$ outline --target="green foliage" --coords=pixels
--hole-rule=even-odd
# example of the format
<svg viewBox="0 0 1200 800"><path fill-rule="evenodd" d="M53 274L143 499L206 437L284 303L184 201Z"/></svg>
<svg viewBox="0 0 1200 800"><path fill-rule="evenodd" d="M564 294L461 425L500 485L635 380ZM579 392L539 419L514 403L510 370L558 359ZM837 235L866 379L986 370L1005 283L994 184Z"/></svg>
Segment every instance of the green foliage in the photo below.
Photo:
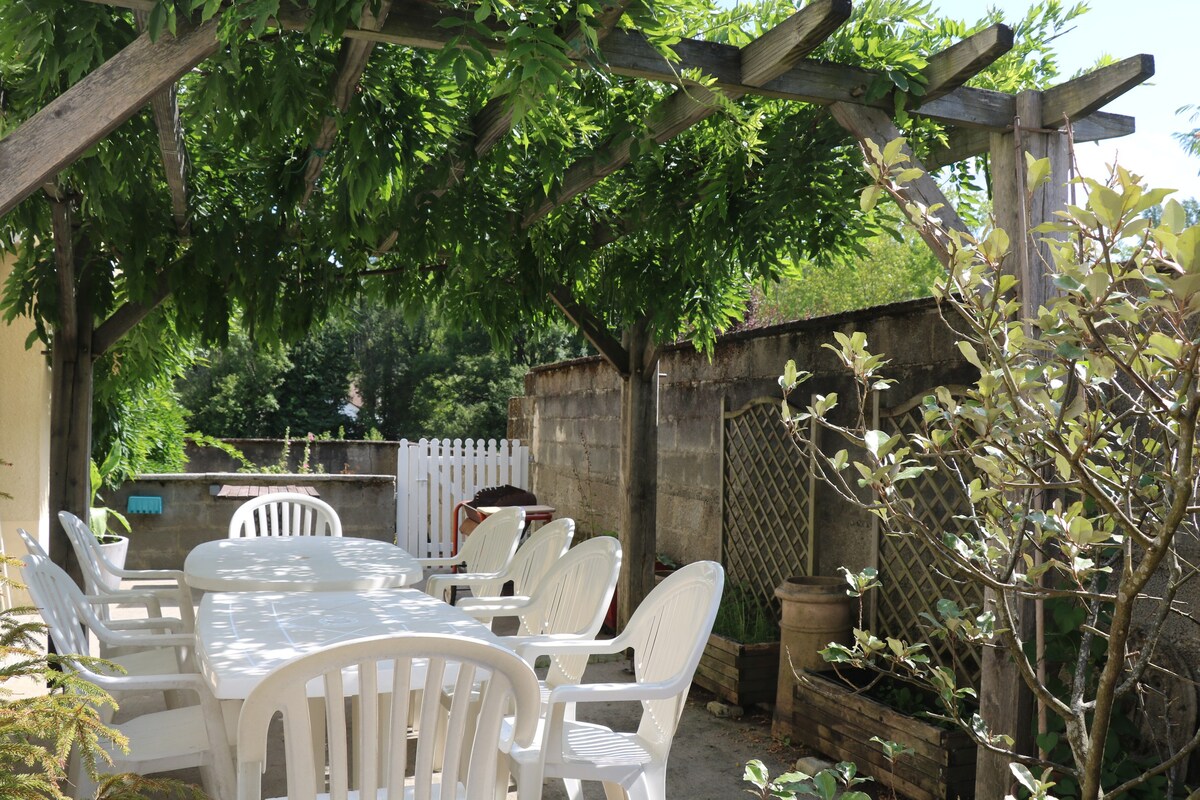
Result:
<svg viewBox="0 0 1200 800"><path fill-rule="evenodd" d="M1133 791L1173 793L1175 777L1166 764L1172 753L1156 753L1151 766L1120 757L1121 709L1136 699L1160 656L1156 643L1185 579L1176 542L1200 534L1192 506L1200 479L1200 375L1195 368L1200 352L1193 319L1200 303L1200 227L1189 225L1184 207L1169 199L1155 224L1145 213L1163 202L1170 190L1146 189L1130 172L1118 167L1107 184L1086 178L1076 180L1085 199L1032 230L1050 253L1049 271L1057 291L1029 320L1022 317L1017 281L1008 266L1015 243L999 228L979 237L941 229L929 209L908 205L914 224L943 242L940 257L950 266L935 295L958 335L961 355L979 370L979 380L961 396L941 387L925 399L922 430L892 435L867 424L868 396L890 388L884 357L871 352L862 333L839 334L829 347L856 382L856 420L842 423L830 415L837 398L821 397L790 421L794 436L813 454L824 478L847 502L868 508L892 535L920 537L941 571L991 590L1000 599L982 612L943 600L927 619L934 635L1004 647L1034 695L1059 722L1042 739L1062 733L1053 770L1037 778L1029 769L1045 765L1025 754L1013 754L1017 779L1036 796L1047 796L1052 784L1086 800ZM987 720L964 714L958 702L968 692L948 669L931 665L923 646L855 629L853 646L829 648L829 658L923 681L942 698L944 715L964 726L985 746L1007 752L1012 739L989 731ZM1018 601L1053 601L1053 618L1070 636L1064 671L1043 679L1016 634L1013 609ZM955 486L966 504L953 531L924 519L909 483L930 469ZM897 142L881 148L869 142L868 170L874 180L864 204L896 191L896 178L908 169ZM860 454L829 456L807 438L807 419ZM1050 179L1048 162L1028 158L1029 194ZM1140 649L1131 645L1135 606L1146 637ZM1186 731L1171 747L1184 755L1199 742ZM787 394L804 378L791 365L781 381Z"/></svg>
<svg viewBox="0 0 1200 800"><path fill-rule="evenodd" d="M233 331L226 346L209 350L178 384L182 402L188 410L192 426L210 435L244 438L282 438L286 429L309 432L333 430L349 421L339 412L350 392L350 331L335 322L318 329L293 346L269 347L255 341L252 335L239 329Z"/></svg>
<svg viewBox="0 0 1200 800"><path fill-rule="evenodd" d="M96 505L100 501L99 490L105 486L114 487L113 477L117 472L120 461L120 450L115 446L99 465L93 459L90 463L90 493L88 526L95 536L102 542L118 541L115 534L109 534L109 517L114 518L120 523L127 533L131 531L130 523L124 515L112 508Z"/></svg>
<svg viewBox="0 0 1200 800"><path fill-rule="evenodd" d="M745 585L727 586L722 596L713 628L714 633L745 644L779 641L780 635L776 611L771 605Z"/></svg>
<svg viewBox="0 0 1200 800"><path fill-rule="evenodd" d="M857 767L851 762L840 762L832 768L824 769L813 775L798 771L785 773L772 779L765 765L758 759L746 763L743 780L755 787L746 791L762 800L794 800L800 797L816 797L822 800L833 800L838 797L844 800L869 800L869 794L853 788L871 779L857 776Z"/></svg>
<svg viewBox="0 0 1200 800"><path fill-rule="evenodd" d="M836 260L834 264L822 265L808 260L790 267L779 282L755 294L747 325L755 327L776 324L797 319L805 319L932 295L932 289L942 270L932 252L920 242L907 239L897 240L885 235L873 237L865 243L865 253Z"/></svg>
<svg viewBox="0 0 1200 800"><path fill-rule="evenodd" d="M1200 156L1200 127L1194 127L1189 130L1172 134L1186 153L1193 156ZM1194 124L1200 121L1200 110L1194 105L1187 105L1177 109L1176 114L1190 114L1189 122Z"/></svg>
<svg viewBox="0 0 1200 800"><path fill-rule="evenodd" d="M373 303L362 303L294 344L271 351L256 348L249 336L235 329L227 348L215 349L180 382L180 390L194 424L212 436L281 438L288 429L320 435L339 430L352 437L415 438L432 436L458 438L501 438L506 434L508 398L521 393L524 372L531 365L585 354L584 346L561 323L550 325L533 336L519 332L508 350L497 350L484 330L459 331L447 325L437 314L419 315L411 320L402 312ZM356 390L363 404L357 421L340 413L352 391Z"/></svg>

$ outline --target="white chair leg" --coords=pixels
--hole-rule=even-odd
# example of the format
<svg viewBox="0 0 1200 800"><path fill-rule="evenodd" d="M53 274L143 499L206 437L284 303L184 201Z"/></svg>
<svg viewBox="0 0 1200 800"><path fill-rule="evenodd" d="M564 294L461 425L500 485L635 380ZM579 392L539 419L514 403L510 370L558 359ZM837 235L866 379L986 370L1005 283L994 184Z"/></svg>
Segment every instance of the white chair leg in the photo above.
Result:
<svg viewBox="0 0 1200 800"><path fill-rule="evenodd" d="M605 794L606 800L626 800L627 794L620 785L615 783L606 782L602 784Z"/></svg>
<svg viewBox="0 0 1200 800"><path fill-rule="evenodd" d="M569 800L583 800L582 788L582 784L581 780L564 778L563 781Z"/></svg>
<svg viewBox="0 0 1200 800"><path fill-rule="evenodd" d="M88 772L78 753L77 748L73 748L68 765L68 780L71 786L71 797L75 800L91 800L95 797L98 784Z"/></svg>

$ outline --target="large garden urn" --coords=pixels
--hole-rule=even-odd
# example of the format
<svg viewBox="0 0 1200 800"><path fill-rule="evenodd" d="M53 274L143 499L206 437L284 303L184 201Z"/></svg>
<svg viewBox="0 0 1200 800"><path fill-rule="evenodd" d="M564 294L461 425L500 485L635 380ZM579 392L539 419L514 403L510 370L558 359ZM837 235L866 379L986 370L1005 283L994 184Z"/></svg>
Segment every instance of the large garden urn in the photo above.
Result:
<svg viewBox="0 0 1200 800"><path fill-rule="evenodd" d="M822 671L832 668L819 653L832 641L849 645L852 637L852 622L857 601L846 593L848 583L841 577L804 576L787 578L775 591L781 607L780 665L777 686L773 731L776 736L791 735L793 695L797 671Z"/></svg>

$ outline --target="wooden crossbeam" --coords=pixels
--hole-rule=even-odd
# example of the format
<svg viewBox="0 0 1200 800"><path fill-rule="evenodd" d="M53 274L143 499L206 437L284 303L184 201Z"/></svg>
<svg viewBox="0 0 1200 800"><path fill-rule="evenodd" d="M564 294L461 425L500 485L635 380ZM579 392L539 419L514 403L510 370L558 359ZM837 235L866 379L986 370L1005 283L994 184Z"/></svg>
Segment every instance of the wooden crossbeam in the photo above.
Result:
<svg viewBox="0 0 1200 800"><path fill-rule="evenodd" d="M86 76L0 141L0 216L7 213L45 181L142 108L155 95L171 85L184 73L217 50L216 19L194 29L182 26L178 36L164 35L155 43L144 33L94 71Z"/></svg>
<svg viewBox="0 0 1200 800"><path fill-rule="evenodd" d="M717 100L704 86L683 87L654 105L647 119L644 133L638 136L626 130L612 136L592 154L574 163L548 197L528 209L522 217L522 227L527 228L557 207L569 201L630 162L634 142L639 140L661 144L716 112ZM754 85L772 81L821 44L849 17L851 10L849 0L816 0L742 49L743 83L749 75ZM728 99L736 99L744 95L744 90L727 92Z"/></svg>
<svg viewBox="0 0 1200 800"><path fill-rule="evenodd" d="M753 95L827 105L836 102L871 105L886 110L891 107L887 98L869 102L864 99L865 89L878 73L845 65L801 60L780 76L761 86L750 86L742 82L741 50L736 46L685 38L672 47L678 60L668 61L639 32L616 29L606 38L599 68L617 75L679 84L686 83L680 73L697 68L715 80L715 87L724 91L741 91ZM1011 125L1015 100L1011 94L961 86L946 95L924 102L911 113L951 125L979 128L1002 132ZM378 31L347 28L345 37L425 49L442 49L456 37L460 29L440 24L454 15L429 3L410 0L398 8ZM1127 116L1092 114L1096 125L1083 137L1077 132L1077 141L1119 137L1133 132L1133 120ZM303 30L308 23L309 12L284 2L276 19L284 29ZM149 0L88 0L123 7L150 7ZM495 54L503 53L503 39L484 39L481 44Z"/></svg>
<svg viewBox="0 0 1200 800"><path fill-rule="evenodd" d="M868 138L881 148L889 142L901 136L890 116L880 110L856 105L839 103L829 107L835 119L864 144ZM901 187L901 192L929 207L936 205L941 206L934 214L944 229L967 232L967 228L957 214L953 206L945 197L933 178L926 172ZM941 249L935 233L921 230L922 238L933 237L934 241L930 241L931 249L937 254ZM924 169L924 165L916 159L906 145L904 151L909 157L911 166Z"/></svg>
<svg viewBox="0 0 1200 800"><path fill-rule="evenodd" d="M173 84L166 89L155 94L151 100L152 113L159 139L160 152L171 200L173 218L177 232L182 239L190 238L190 224L187 207L187 158L180 115L176 88Z"/></svg>
<svg viewBox="0 0 1200 800"><path fill-rule="evenodd" d="M177 231L182 239L190 238L190 224L187 213L187 164L186 151L179 111L177 90L174 83L167 88L155 94L151 100L152 113L159 140L160 154L171 199L173 220ZM135 16L140 31L145 31L148 25L148 13L136 11Z"/></svg>
<svg viewBox="0 0 1200 800"><path fill-rule="evenodd" d="M926 79L926 91L921 99L922 103L930 102L962 86L965 82L1012 49L1014 42L1013 30L1002 23L989 27L929 57L927 67L921 72Z"/></svg>
<svg viewBox="0 0 1200 800"><path fill-rule="evenodd" d="M990 148L992 133L986 130L972 129L947 129L947 146L933 148L923 162L928 169L933 170L988 152Z"/></svg>
<svg viewBox="0 0 1200 800"><path fill-rule="evenodd" d="M360 80L375 43L370 41L346 39L342 41L339 51L338 65L330 92L331 104L339 114L347 109ZM337 114L325 114L321 126L309 150L304 177L304 190L299 204L302 209L307 205L314 191L329 151L332 147L338 130ZM381 0L377 14L364 7L358 27L365 29L377 29L385 22L390 10L391 0Z"/></svg>
<svg viewBox="0 0 1200 800"><path fill-rule="evenodd" d="M560 285L550 291L549 296L555 304L597 350L617 371L622 376L629 376L631 367L629 351L609 331L606 325L587 308L576 300L569 288Z"/></svg>
<svg viewBox="0 0 1200 800"><path fill-rule="evenodd" d="M1153 55L1141 54L1101 68L1046 90L1042 94L1043 121L1047 127L1061 127L1067 119L1074 120L1090 115L1117 97L1152 77L1155 71Z"/></svg>
<svg viewBox="0 0 1200 800"><path fill-rule="evenodd" d="M510 97L503 95L492 98L475 116L471 122L473 137L470 147L476 158L481 157L512 129L513 118ZM619 0L604 7L596 19L596 40L602 43L625 12L632 0ZM579 23L574 23L564 32L562 39L572 46L567 55L573 59L577 59L589 50L582 40L582 31ZM466 161L461 157L452 162L447 185L434 192L434 196L440 196L461 179L466 167Z"/></svg>
<svg viewBox="0 0 1200 800"><path fill-rule="evenodd" d="M814 0L809 5L741 49L741 82L748 86L760 86L784 73L811 52L849 18L852 9L849 0Z"/></svg>

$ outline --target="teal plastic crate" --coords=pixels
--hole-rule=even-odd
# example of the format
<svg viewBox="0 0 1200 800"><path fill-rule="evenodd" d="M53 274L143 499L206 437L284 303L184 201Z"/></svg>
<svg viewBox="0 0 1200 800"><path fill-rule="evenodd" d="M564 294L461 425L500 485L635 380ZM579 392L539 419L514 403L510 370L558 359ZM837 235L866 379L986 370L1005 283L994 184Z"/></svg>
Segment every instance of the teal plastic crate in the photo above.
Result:
<svg viewBox="0 0 1200 800"><path fill-rule="evenodd" d="M155 514L159 515L163 513L163 505L161 496L128 496L126 513L131 514Z"/></svg>

